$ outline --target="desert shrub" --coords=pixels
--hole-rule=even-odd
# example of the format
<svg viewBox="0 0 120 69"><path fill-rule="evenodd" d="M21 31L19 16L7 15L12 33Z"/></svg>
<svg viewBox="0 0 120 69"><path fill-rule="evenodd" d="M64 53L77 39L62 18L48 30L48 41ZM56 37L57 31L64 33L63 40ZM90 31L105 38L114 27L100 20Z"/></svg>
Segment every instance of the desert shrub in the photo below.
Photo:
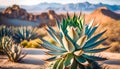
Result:
<svg viewBox="0 0 120 69"><path fill-rule="evenodd" d="M9 61L13 62L17 62L22 61L20 60L26 56L26 55L27 54L22 54L22 48L20 45L19 43L19 45L14 43L14 40L13 42L12 38L7 37L3 37L2 40L2 45L4 52L9 59ZM22 55L21 57L21 53Z"/></svg>
<svg viewBox="0 0 120 69"><path fill-rule="evenodd" d="M25 47L26 48L41 48L41 45L40 47L41 40L37 38L38 39L31 40L29 41L25 40L21 42L21 45Z"/></svg>
<svg viewBox="0 0 120 69"><path fill-rule="evenodd" d="M110 53L111 52L115 52L120 53L120 42L113 42L110 44L111 48L109 48Z"/></svg>
<svg viewBox="0 0 120 69"><path fill-rule="evenodd" d="M1 25L0 28L0 54L4 54L2 45L1 40L4 36L6 36L10 37L12 35L12 31L10 27L6 27L5 25Z"/></svg>

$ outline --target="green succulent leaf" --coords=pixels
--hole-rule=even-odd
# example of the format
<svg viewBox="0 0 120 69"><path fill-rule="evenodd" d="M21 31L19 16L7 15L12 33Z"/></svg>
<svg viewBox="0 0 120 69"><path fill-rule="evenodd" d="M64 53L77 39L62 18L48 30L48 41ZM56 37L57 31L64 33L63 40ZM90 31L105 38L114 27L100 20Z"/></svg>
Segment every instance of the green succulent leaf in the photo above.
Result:
<svg viewBox="0 0 120 69"><path fill-rule="evenodd" d="M63 31L65 31L67 27L67 23L68 24L66 20L65 19L64 17L62 20L62 25L61 26Z"/></svg>
<svg viewBox="0 0 120 69"><path fill-rule="evenodd" d="M91 28L91 30L88 34L88 38L90 38L96 30L98 27L99 26L94 26L96 27Z"/></svg>
<svg viewBox="0 0 120 69"><path fill-rule="evenodd" d="M89 59L93 60L100 61L106 60L106 58L103 58L98 56L90 55L82 54L83 57Z"/></svg>
<svg viewBox="0 0 120 69"><path fill-rule="evenodd" d="M77 61L78 62L81 64L85 64L89 62L83 57L81 56L75 56L75 58Z"/></svg>
<svg viewBox="0 0 120 69"><path fill-rule="evenodd" d="M57 19L56 18L56 23L58 28L60 29L61 25L59 20Z"/></svg>
<svg viewBox="0 0 120 69"><path fill-rule="evenodd" d="M89 53L97 53L105 50L111 47L104 47L106 48L101 48L88 50L84 50L84 52Z"/></svg>
<svg viewBox="0 0 120 69"><path fill-rule="evenodd" d="M68 11L67 14L67 19L70 20L70 17Z"/></svg>
<svg viewBox="0 0 120 69"><path fill-rule="evenodd" d="M87 41L84 47L86 47L86 46L91 44L100 38L106 31L106 30L96 35Z"/></svg>
<svg viewBox="0 0 120 69"><path fill-rule="evenodd" d="M56 34L49 30L47 30L50 35L53 39L54 40L60 44L62 47L62 41L59 36L59 35Z"/></svg>
<svg viewBox="0 0 120 69"><path fill-rule="evenodd" d="M60 59L56 60L56 62L54 64L52 69L57 69L58 64L60 63L61 59Z"/></svg>
<svg viewBox="0 0 120 69"><path fill-rule="evenodd" d="M47 25L50 31L56 35L57 35L57 34L53 28L48 25Z"/></svg>
<svg viewBox="0 0 120 69"><path fill-rule="evenodd" d="M64 64L64 58L62 58L58 64L56 69L63 69L64 67L63 62Z"/></svg>
<svg viewBox="0 0 120 69"><path fill-rule="evenodd" d="M74 59L70 69L77 69L77 65L78 65L77 61Z"/></svg>
<svg viewBox="0 0 120 69"><path fill-rule="evenodd" d="M15 44L13 40L12 39L12 38L5 36L7 37L3 37L1 41L2 41L2 46L5 53L9 59L9 60L13 62L17 62L21 60L22 59L21 56L22 47L19 45ZM27 54L23 54L24 58L26 55Z"/></svg>
<svg viewBox="0 0 120 69"><path fill-rule="evenodd" d="M77 44L79 45L79 49L82 48L82 47L85 43L87 39L87 36L85 35L83 36L77 40Z"/></svg>
<svg viewBox="0 0 120 69"><path fill-rule="evenodd" d="M67 55L65 59L64 64L66 67L71 64L71 60L74 58L74 55L70 53L68 54Z"/></svg>
<svg viewBox="0 0 120 69"><path fill-rule="evenodd" d="M53 55L62 55L67 52L59 52L53 51L49 51L46 53Z"/></svg>
<svg viewBox="0 0 120 69"><path fill-rule="evenodd" d="M76 49L75 48L71 41L69 40L68 39L64 34L62 39L63 43L63 44L65 48L68 52L72 52Z"/></svg>
<svg viewBox="0 0 120 69"><path fill-rule="evenodd" d="M53 51L62 51L60 52L65 51L67 51L63 48L59 48L59 47L54 45L43 39L40 39L44 42L41 44L44 48L46 48Z"/></svg>
<svg viewBox="0 0 120 69"><path fill-rule="evenodd" d="M108 38L104 38L100 40L93 43L93 44L83 47L82 49L90 49L94 48L106 40Z"/></svg>
<svg viewBox="0 0 120 69"><path fill-rule="evenodd" d="M69 27L68 25L67 29L68 31L67 35L68 34L72 40L75 40L79 37L77 33L73 27Z"/></svg>
<svg viewBox="0 0 120 69"><path fill-rule="evenodd" d="M57 57L58 56L55 56L51 57L45 60L46 61L51 61L56 59Z"/></svg>
<svg viewBox="0 0 120 69"><path fill-rule="evenodd" d="M85 35L88 35L89 31L90 33L91 28L89 28L89 25L86 25L85 30Z"/></svg>
<svg viewBox="0 0 120 69"><path fill-rule="evenodd" d="M91 28L94 22L94 19L89 23L88 28L89 30Z"/></svg>

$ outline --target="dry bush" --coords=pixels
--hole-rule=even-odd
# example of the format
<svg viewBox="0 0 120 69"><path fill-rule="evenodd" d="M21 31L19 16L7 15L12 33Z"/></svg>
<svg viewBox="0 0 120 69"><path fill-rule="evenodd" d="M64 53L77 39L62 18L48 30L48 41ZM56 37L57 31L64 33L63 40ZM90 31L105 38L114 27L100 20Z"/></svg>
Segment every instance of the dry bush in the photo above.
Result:
<svg viewBox="0 0 120 69"><path fill-rule="evenodd" d="M114 42L110 44L111 48L107 51L114 52L120 53L120 42Z"/></svg>

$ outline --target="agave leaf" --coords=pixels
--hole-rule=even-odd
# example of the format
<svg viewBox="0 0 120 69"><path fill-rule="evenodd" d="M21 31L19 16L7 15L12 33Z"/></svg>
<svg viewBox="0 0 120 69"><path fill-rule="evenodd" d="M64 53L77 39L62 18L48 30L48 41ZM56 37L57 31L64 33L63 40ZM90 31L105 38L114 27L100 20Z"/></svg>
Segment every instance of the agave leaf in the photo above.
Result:
<svg viewBox="0 0 120 69"><path fill-rule="evenodd" d="M67 23L68 24L65 19L64 16L62 20L62 25L61 26L63 31L65 31L67 27Z"/></svg>
<svg viewBox="0 0 120 69"><path fill-rule="evenodd" d="M77 56L78 56L82 55L84 51L80 50L76 51L73 53Z"/></svg>
<svg viewBox="0 0 120 69"><path fill-rule="evenodd" d="M53 28L48 25L47 25L49 30L56 35L57 35L57 34Z"/></svg>
<svg viewBox="0 0 120 69"><path fill-rule="evenodd" d="M65 35L64 34L62 39L63 43L63 44L65 48L68 52L72 52L76 49L75 48L71 41L69 39L68 41L68 37L67 39Z"/></svg>
<svg viewBox="0 0 120 69"><path fill-rule="evenodd" d="M57 36L59 36L55 31L53 28L48 25L48 29L52 34L53 32L53 35L59 39L61 38Z"/></svg>
<svg viewBox="0 0 120 69"><path fill-rule="evenodd" d="M60 44L62 47L62 41L59 36L60 35L56 35L49 30L46 31L49 33L49 34L53 39L54 40Z"/></svg>
<svg viewBox="0 0 120 69"><path fill-rule="evenodd" d="M32 40L38 38L38 37L37 33L31 33L30 37L26 39L28 40Z"/></svg>
<svg viewBox="0 0 120 69"><path fill-rule="evenodd" d="M66 52L58 52L52 51L48 51L47 54L54 55L62 55Z"/></svg>
<svg viewBox="0 0 120 69"><path fill-rule="evenodd" d="M22 38L23 40L24 38L19 28L15 34L17 36ZM13 35L13 37L14 37L14 36Z"/></svg>
<svg viewBox="0 0 120 69"><path fill-rule="evenodd" d="M45 60L46 61L48 61L55 60L57 56L52 56L54 57L51 57Z"/></svg>
<svg viewBox="0 0 120 69"><path fill-rule="evenodd" d="M77 66L78 64L76 60L73 60L73 62L70 69L77 69Z"/></svg>
<svg viewBox="0 0 120 69"><path fill-rule="evenodd" d="M15 61L17 58L16 59L17 54L15 53L13 53L13 57Z"/></svg>
<svg viewBox="0 0 120 69"><path fill-rule="evenodd" d="M95 32L98 27L99 26L94 26L96 27L91 28L91 30L88 34L88 38L90 38L94 32Z"/></svg>
<svg viewBox="0 0 120 69"><path fill-rule="evenodd" d="M77 40L77 43L81 49L85 43L87 39L87 35L85 35L83 36Z"/></svg>
<svg viewBox="0 0 120 69"><path fill-rule="evenodd" d="M57 67L59 63L61 60L62 59L60 59L56 60L56 62L54 64L52 69L57 69Z"/></svg>
<svg viewBox="0 0 120 69"><path fill-rule="evenodd" d="M21 54L22 50L23 49L19 46L18 45L18 50L16 58L19 58Z"/></svg>
<svg viewBox="0 0 120 69"><path fill-rule="evenodd" d="M88 32L89 34L92 27L94 20L94 19L86 26L85 30L85 34L88 35Z"/></svg>
<svg viewBox="0 0 120 69"><path fill-rule="evenodd" d="M64 64L64 58L62 58L58 64L56 69L64 69L63 62Z"/></svg>
<svg viewBox="0 0 120 69"><path fill-rule="evenodd" d="M74 21L77 19L76 16L75 12L74 15L72 19Z"/></svg>
<svg viewBox="0 0 120 69"><path fill-rule="evenodd" d="M59 20L57 19L56 18L56 23L58 28L60 29L61 25Z"/></svg>
<svg viewBox="0 0 120 69"><path fill-rule="evenodd" d="M82 49L90 49L94 48L106 40L108 38L104 38L100 40L93 43L93 44L83 47Z"/></svg>
<svg viewBox="0 0 120 69"><path fill-rule="evenodd" d="M73 27L68 27L70 26L67 27L68 33L68 34L72 40L75 40L79 37L77 33Z"/></svg>
<svg viewBox="0 0 120 69"><path fill-rule="evenodd" d="M12 62L15 62L16 61L14 57L14 53L11 53L11 58Z"/></svg>
<svg viewBox="0 0 120 69"><path fill-rule="evenodd" d="M46 48L50 50L57 51L67 51L63 48L59 48L59 47L54 45L43 39L40 39L43 41L42 45L45 49Z"/></svg>
<svg viewBox="0 0 120 69"><path fill-rule="evenodd" d="M84 47L86 47L86 46L91 44L100 38L106 31L106 30L96 35L87 41Z"/></svg>
<svg viewBox="0 0 120 69"><path fill-rule="evenodd" d="M79 63L87 66L89 63L88 62L84 57L80 56L75 56L75 58Z"/></svg>
<svg viewBox="0 0 120 69"><path fill-rule="evenodd" d="M89 23L88 28L89 30L91 28L94 22L94 19Z"/></svg>
<svg viewBox="0 0 120 69"><path fill-rule="evenodd" d="M71 61L74 57L74 55L69 53L68 55L67 53L67 55L64 62L65 67L66 67L71 64Z"/></svg>
<svg viewBox="0 0 120 69"><path fill-rule="evenodd" d="M104 58L98 56L90 55L82 54L82 56L88 59L99 61L107 60L108 59Z"/></svg>
<svg viewBox="0 0 120 69"><path fill-rule="evenodd" d="M81 36L85 35L85 24L83 22L82 28L80 33L80 37Z"/></svg>
<svg viewBox="0 0 120 69"><path fill-rule="evenodd" d="M104 47L106 48L101 48L89 50L84 50L84 52L85 52L88 53L86 52L91 53L95 53L103 51L111 47Z"/></svg>
<svg viewBox="0 0 120 69"><path fill-rule="evenodd" d="M76 21L79 23L78 29L79 27L80 31L82 30L83 26L82 20L80 19Z"/></svg>
<svg viewBox="0 0 120 69"><path fill-rule="evenodd" d="M17 61L21 61L27 54L26 52L25 54L17 59Z"/></svg>
<svg viewBox="0 0 120 69"><path fill-rule="evenodd" d="M70 20L70 17L68 11L67 14L67 19Z"/></svg>
<svg viewBox="0 0 120 69"><path fill-rule="evenodd" d="M85 30L85 35L88 35L89 31L90 33L91 27L89 30L89 25L86 25Z"/></svg>
<svg viewBox="0 0 120 69"><path fill-rule="evenodd" d="M78 18L79 20L81 18L82 14L82 12L80 12Z"/></svg>
<svg viewBox="0 0 120 69"><path fill-rule="evenodd" d="M26 38L28 38L30 33L27 29L26 32Z"/></svg>

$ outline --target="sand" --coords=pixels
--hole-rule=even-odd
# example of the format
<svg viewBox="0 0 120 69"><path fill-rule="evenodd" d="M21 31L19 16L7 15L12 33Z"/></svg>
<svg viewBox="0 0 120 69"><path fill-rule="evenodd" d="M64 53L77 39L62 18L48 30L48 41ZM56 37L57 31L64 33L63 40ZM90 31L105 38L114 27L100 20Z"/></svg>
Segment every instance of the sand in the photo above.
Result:
<svg viewBox="0 0 120 69"><path fill-rule="evenodd" d="M19 63L8 62L7 57L5 56L0 56L0 69L47 69L47 67L48 63L43 61L51 56L45 55L45 51L48 51L44 49L27 48L26 48L22 50L24 51L22 52L27 52L28 53L26 57ZM108 58L109 59L105 61L101 61L98 63L103 64L101 65L105 67L106 65L106 69L108 68L111 69L120 69L120 53L116 53L104 52L100 52L102 53L97 53L94 55L100 55L100 56Z"/></svg>

